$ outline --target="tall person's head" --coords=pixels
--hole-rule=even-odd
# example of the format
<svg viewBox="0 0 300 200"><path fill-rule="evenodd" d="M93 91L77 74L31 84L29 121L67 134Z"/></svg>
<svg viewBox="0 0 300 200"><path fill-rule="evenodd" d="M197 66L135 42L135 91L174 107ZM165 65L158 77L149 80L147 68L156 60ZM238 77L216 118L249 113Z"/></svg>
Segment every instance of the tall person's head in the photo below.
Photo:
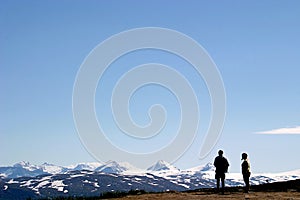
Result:
<svg viewBox="0 0 300 200"><path fill-rule="evenodd" d="M218 151L219 156L222 156L223 155L223 151L221 150Z"/></svg>

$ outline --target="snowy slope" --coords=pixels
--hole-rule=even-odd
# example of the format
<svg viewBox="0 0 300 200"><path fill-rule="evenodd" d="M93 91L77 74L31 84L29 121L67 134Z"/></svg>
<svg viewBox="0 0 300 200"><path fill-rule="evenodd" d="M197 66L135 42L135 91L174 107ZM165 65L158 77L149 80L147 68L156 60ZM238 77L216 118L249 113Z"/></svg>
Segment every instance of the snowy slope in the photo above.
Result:
<svg viewBox="0 0 300 200"><path fill-rule="evenodd" d="M52 164L46 163L44 163L40 166L37 167L43 171L43 172L51 174L63 173L63 172L67 171L67 168L59 166Z"/></svg>
<svg viewBox="0 0 300 200"><path fill-rule="evenodd" d="M43 175L35 177L28 177L12 179L0 180L0 199L19 199L20 196L30 197L35 199L39 198L43 198L63 196L97 196L102 193L106 192L119 191L142 190L156 192L171 190L182 191L186 189L184 187L168 181L166 179L149 174L141 175L129 175L107 174L95 171L84 171L71 171L63 174L47 175Z"/></svg>

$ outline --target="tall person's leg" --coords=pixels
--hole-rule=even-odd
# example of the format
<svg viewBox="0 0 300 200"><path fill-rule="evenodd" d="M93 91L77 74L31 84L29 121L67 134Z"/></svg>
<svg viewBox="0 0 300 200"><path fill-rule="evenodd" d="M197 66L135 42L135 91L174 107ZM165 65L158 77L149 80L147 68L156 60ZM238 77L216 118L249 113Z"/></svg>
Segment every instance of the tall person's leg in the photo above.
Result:
<svg viewBox="0 0 300 200"><path fill-rule="evenodd" d="M222 176L221 182L222 180L222 194L224 194L225 184L225 180Z"/></svg>

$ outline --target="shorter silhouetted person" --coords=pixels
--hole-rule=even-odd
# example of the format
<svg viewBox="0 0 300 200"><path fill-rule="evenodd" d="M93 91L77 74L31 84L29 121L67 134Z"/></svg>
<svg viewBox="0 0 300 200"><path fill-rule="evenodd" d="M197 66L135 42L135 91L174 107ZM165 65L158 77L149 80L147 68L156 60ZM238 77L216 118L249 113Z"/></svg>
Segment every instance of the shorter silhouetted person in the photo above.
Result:
<svg viewBox="0 0 300 200"><path fill-rule="evenodd" d="M246 153L242 153L242 159L243 161L241 165L243 177L243 179L245 183L245 192L247 193L249 192L250 186L249 179L251 174L250 169L250 163L248 159L248 155Z"/></svg>
<svg viewBox="0 0 300 200"><path fill-rule="evenodd" d="M228 171L229 164L227 159L224 157L223 156L223 151L221 150L218 151L219 156L216 157L214 161L214 165L216 169L215 172L216 172L215 177L215 178L217 181L217 189L219 193L220 187L220 179L222 183L222 187L221 191L223 195L224 194L225 182L225 173L229 172Z"/></svg>

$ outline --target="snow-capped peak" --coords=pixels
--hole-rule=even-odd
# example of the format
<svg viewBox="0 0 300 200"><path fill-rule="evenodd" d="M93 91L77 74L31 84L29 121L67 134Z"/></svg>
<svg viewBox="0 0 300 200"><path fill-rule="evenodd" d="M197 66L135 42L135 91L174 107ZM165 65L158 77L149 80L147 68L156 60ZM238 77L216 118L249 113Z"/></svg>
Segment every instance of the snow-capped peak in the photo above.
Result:
<svg viewBox="0 0 300 200"><path fill-rule="evenodd" d="M214 172L215 170L215 168L213 164L212 163L208 163L208 164L195 167L185 170L185 171L194 172Z"/></svg>
<svg viewBox="0 0 300 200"><path fill-rule="evenodd" d="M119 163L115 161L109 161L107 162L103 165L95 169L97 171L103 172L106 173L114 173L118 174L123 172L129 170L127 166L125 164L125 166L120 163Z"/></svg>
<svg viewBox="0 0 300 200"><path fill-rule="evenodd" d="M46 163L47 162L43 163L43 164L39 166L39 170L40 169L44 172L46 173L53 174L61 173L65 171L65 168L63 167L52 164Z"/></svg>
<svg viewBox="0 0 300 200"><path fill-rule="evenodd" d="M206 171L215 171L215 168L213 164L211 163L209 163L205 165L199 170L203 172Z"/></svg>
<svg viewBox="0 0 300 200"><path fill-rule="evenodd" d="M152 171L179 171L179 169L178 169L169 163L165 161L161 160L159 160L159 161L147 169L147 170Z"/></svg>
<svg viewBox="0 0 300 200"><path fill-rule="evenodd" d="M29 167L32 165L30 163L25 161L20 161L22 162L19 162L13 165L13 167Z"/></svg>
<svg viewBox="0 0 300 200"><path fill-rule="evenodd" d="M90 162L88 163L80 163L76 165L69 167L70 168L73 170L88 170L92 171L96 169L97 168L102 165L101 163L97 162Z"/></svg>
<svg viewBox="0 0 300 200"><path fill-rule="evenodd" d="M31 171L33 171L39 168L35 165L30 164L29 162L21 161L21 162L14 164L13 167L17 168L21 168Z"/></svg>

